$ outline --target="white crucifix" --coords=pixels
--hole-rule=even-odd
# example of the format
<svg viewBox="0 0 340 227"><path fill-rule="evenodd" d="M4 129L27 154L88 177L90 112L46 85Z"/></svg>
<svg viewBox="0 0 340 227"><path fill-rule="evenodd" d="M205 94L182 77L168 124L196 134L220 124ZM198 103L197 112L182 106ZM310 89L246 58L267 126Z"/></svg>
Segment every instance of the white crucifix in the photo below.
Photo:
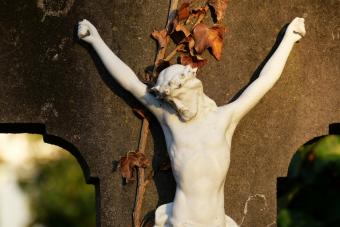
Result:
<svg viewBox="0 0 340 227"><path fill-rule="evenodd" d="M273 86L280 76L289 55L295 43L305 35L304 18L295 18L288 26L281 42L260 73L258 78L247 87L237 100L222 106L217 106L214 101L204 94L202 82L196 78L197 68L176 64L168 67L161 72L151 94L146 85L140 81L134 72L111 51L101 38L96 29L89 21L84 20L79 23L78 34L79 38L91 44L114 79L125 89L130 92L155 115L163 130L165 137L167 150L170 158L173 174L177 184L174 201L157 208L155 218L155 227L234 227L238 226L230 217L225 214L224 203L224 189L225 181L230 162L230 152L233 133L239 122L259 101Z"/></svg>

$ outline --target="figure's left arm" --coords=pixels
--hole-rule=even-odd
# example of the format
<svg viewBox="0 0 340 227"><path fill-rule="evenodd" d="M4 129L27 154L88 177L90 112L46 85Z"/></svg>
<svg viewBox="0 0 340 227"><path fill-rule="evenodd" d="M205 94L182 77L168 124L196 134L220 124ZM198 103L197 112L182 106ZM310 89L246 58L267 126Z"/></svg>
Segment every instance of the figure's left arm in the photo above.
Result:
<svg viewBox="0 0 340 227"><path fill-rule="evenodd" d="M231 103L227 105L228 109L232 111L232 121L237 124L247 112L248 113L260 100L273 86L279 78L282 72L288 57L295 43L300 40L305 34L304 18L295 18L288 26L281 42L276 50L267 62L261 71L259 77L252 83L248 86L238 99Z"/></svg>

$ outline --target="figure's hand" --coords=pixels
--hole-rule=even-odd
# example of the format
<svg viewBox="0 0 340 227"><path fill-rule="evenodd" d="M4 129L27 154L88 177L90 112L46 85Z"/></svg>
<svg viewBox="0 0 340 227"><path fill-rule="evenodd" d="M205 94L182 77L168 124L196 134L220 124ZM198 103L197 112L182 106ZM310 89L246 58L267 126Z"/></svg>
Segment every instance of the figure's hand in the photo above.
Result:
<svg viewBox="0 0 340 227"><path fill-rule="evenodd" d="M299 41L302 37L304 37L306 33L304 21L304 18L302 18L296 17L288 26L285 35L288 37L293 41L295 42Z"/></svg>
<svg viewBox="0 0 340 227"><path fill-rule="evenodd" d="M84 19L78 23L78 37L82 40L91 44L93 44L96 40L100 39L100 36L97 30L90 22L85 19Z"/></svg>

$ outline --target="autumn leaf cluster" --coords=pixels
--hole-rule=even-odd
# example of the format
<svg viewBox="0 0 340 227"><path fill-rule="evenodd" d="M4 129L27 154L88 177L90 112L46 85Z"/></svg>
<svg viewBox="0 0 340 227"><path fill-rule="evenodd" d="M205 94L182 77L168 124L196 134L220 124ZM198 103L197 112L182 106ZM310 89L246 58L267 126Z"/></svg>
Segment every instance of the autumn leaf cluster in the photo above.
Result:
<svg viewBox="0 0 340 227"><path fill-rule="evenodd" d="M181 5L174 11L172 16L170 15L166 28L156 31L156 30L150 35L158 42L158 52L155 63L155 68L153 73L157 75L163 69L174 63L174 60L183 65L189 65L200 68L207 64L207 60L202 55L207 49L219 61L221 58L223 46L223 37L226 31L226 29L221 23L227 7L227 0L194 0L192 1L182 1ZM174 50L167 54L167 49L171 42L172 41L175 47ZM210 14L210 21L206 18Z"/></svg>

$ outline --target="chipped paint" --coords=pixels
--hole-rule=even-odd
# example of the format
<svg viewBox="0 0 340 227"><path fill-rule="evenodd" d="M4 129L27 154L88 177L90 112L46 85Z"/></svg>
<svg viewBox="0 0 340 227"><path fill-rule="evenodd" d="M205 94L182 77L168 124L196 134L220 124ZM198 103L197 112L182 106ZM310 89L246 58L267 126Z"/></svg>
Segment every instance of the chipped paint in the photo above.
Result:
<svg viewBox="0 0 340 227"><path fill-rule="evenodd" d="M333 42L335 40L339 40L340 38L340 27L336 26L338 27L334 28L334 30L332 30L331 34Z"/></svg>
<svg viewBox="0 0 340 227"><path fill-rule="evenodd" d="M276 226L277 222L276 224L276 220L273 221L273 222L265 226L267 227Z"/></svg>
<svg viewBox="0 0 340 227"><path fill-rule="evenodd" d="M248 213L248 205L250 201L251 203L251 201L259 199L263 201L264 203L263 207L259 210L262 212L266 210L268 206L267 201L267 200L264 194L253 194L255 195L250 195L246 201L245 204L243 214L242 220L240 224L241 227L242 225L243 224L246 217Z"/></svg>
<svg viewBox="0 0 340 227"><path fill-rule="evenodd" d="M55 108L53 104L54 103L46 102L48 103L44 103L41 107L40 116L42 119L48 119L52 114L54 117L58 117L59 116L58 112Z"/></svg>

